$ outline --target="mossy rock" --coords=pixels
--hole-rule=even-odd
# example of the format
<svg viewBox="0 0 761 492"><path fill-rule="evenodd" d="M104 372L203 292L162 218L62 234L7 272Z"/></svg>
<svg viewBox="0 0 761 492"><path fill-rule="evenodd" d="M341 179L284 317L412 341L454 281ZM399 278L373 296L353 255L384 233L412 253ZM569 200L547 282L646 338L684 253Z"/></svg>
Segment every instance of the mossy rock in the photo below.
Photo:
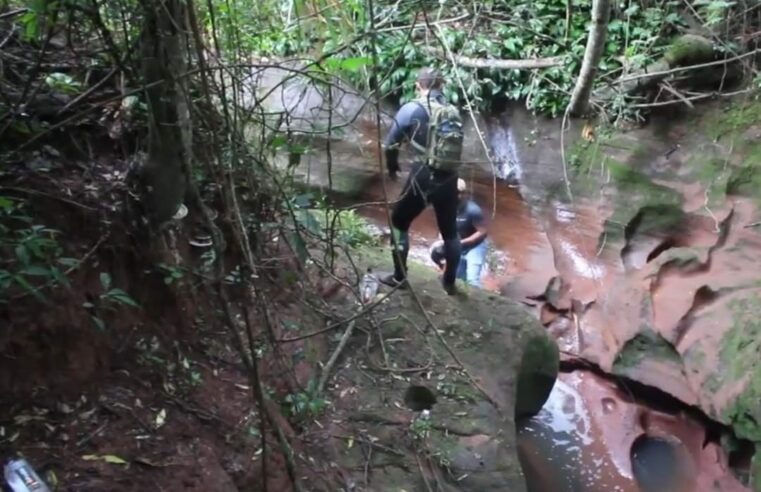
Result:
<svg viewBox="0 0 761 492"><path fill-rule="evenodd" d="M757 442L756 446L756 450L752 461L751 468L751 474L753 482L750 484L753 490L757 492L761 492L761 444Z"/></svg>
<svg viewBox="0 0 761 492"><path fill-rule="evenodd" d="M739 437L761 443L761 362L758 358L758 354L761 350L761 295L757 292L732 301L730 305L733 317L733 327L723 336L720 353L722 382L726 385L736 384L745 381L745 389L723 409L721 417L724 422L732 426Z"/></svg>
<svg viewBox="0 0 761 492"><path fill-rule="evenodd" d="M526 418L537 415L547 400L557 378L559 370L559 350L556 343L544 335L538 335L529 339L525 345L518 375L515 408L515 418Z"/></svg>
<svg viewBox="0 0 761 492"><path fill-rule="evenodd" d="M648 235L671 234L681 226L686 219L687 215L681 207L674 204L666 203L658 203L650 205L646 205L641 208L637 214L625 227L627 240L636 235Z"/></svg>
<svg viewBox="0 0 761 492"><path fill-rule="evenodd" d="M714 55L713 45L710 40L698 35L690 34L685 34L676 39L670 46L664 55L666 61L670 67L687 66L706 62L711 60Z"/></svg>
<svg viewBox="0 0 761 492"><path fill-rule="evenodd" d="M645 330L634 337L625 343L621 351L619 352L613 365L613 373L621 375L626 375L629 369L634 368L646 358L650 359L654 358L664 362L675 363L681 365L682 360L679 354L673 346L660 335L650 330Z"/></svg>

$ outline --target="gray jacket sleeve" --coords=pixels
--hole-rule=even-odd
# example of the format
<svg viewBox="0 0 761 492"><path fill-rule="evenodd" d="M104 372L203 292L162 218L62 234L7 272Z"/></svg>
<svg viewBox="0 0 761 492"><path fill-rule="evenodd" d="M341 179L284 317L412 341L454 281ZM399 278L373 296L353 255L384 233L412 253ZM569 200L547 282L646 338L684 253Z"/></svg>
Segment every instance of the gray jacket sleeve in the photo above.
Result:
<svg viewBox="0 0 761 492"><path fill-rule="evenodd" d="M415 114L419 108L419 104L412 102L408 102L400 108L395 117L390 131L386 137L384 144L384 148L388 149L394 147L398 148L403 141L405 137L409 137L415 125L416 127L417 119Z"/></svg>
<svg viewBox="0 0 761 492"><path fill-rule="evenodd" d="M399 169L398 161L399 147L406 139L413 138L414 133L418 131L421 124L420 111L426 114L419 104L412 102L408 102L400 108L395 117L391 128L384 141L383 145L388 169L395 171Z"/></svg>

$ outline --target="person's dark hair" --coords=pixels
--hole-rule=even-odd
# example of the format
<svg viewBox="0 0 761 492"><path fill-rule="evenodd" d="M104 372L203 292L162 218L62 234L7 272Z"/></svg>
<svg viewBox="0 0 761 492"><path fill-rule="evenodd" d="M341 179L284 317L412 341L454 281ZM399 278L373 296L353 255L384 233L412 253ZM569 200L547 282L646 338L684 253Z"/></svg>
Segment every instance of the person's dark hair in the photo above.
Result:
<svg viewBox="0 0 761 492"><path fill-rule="evenodd" d="M440 89L443 85L444 81L442 75L438 70L431 68L421 68L417 75L417 83L424 89L430 90L435 89Z"/></svg>

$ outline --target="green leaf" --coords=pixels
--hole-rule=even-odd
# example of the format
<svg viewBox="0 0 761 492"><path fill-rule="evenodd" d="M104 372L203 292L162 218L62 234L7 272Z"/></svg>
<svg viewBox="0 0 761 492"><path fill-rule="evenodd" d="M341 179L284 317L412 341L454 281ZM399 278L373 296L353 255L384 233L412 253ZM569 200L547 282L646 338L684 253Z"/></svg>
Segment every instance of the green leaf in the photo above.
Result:
<svg viewBox="0 0 761 492"><path fill-rule="evenodd" d="M105 272L101 272L100 275L100 281L102 286L104 290L108 290L110 288L111 284L111 277L109 273Z"/></svg>
<svg viewBox="0 0 761 492"><path fill-rule="evenodd" d="M135 301L125 292L121 289L115 288L108 292L107 296L112 298L121 303L134 307L140 307L138 303Z"/></svg>
<svg viewBox="0 0 761 492"><path fill-rule="evenodd" d="M0 270L0 290L9 289L13 281L13 276L6 270Z"/></svg>
<svg viewBox="0 0 761 492"><path fill-rule="evenodd" d="M55 267L51 267L49 271L52 276L59 284L64 285L68 287L70 286L69 280L59 269Z"/></svg>
<svg viewBox="0 0 761 492"><path fill-rule="evenodd" d="M305 241L302 237L298 232L290 232L289 235L289 242L294 249L296 254L299 259L300 263L304 264L308 256L308 253Z"/></svg>
<svg viewBox="0 0 761 492"><path fill-rule="evenodd" d="M277 149L282 147L286 145L287 143L287 137L284 135L278 135L273 138L272 138L270 142L270 146L274 149Z"/></svg>
<svg viewBox="0 0 761 492"><path fill-rule="evenodd" d="M293 198L293 202L296 207L301 208L305 208L309 206L314 199L314 195L311 193L305 193L303 194L297 195Z"/></svg>
<svg viewBox="0 0 761 492"><path fill-rule="evenodd" d="M318 220L310 210L301 210L298 215L298 219L300 224L313 234L318 235L322 234L322 228Z"/></svg>
<svg viewBox="0 0 761 492"><path fill-rule="evenodd" d="M15 248L15 253L20 262L24 265L29 265L30 261L30 256L28 251L25 245L21 244Z"/></svg>
<svg viewBox="0 0 761 492"><path fill-rule="evenodd" d="M92 321L93 321L96 326L97 329L101 331L105 331L106 329L105 323L100 318L95 316L91 316Z"/></svg>
<svg viewBox="0 0 761 492"><path fill-rule="evenodd" d="M39 276L46 277L51 276L51 271L46 268L42 267L38 265L32 265L18 272L24 275L33 276Z"/></svg>
<svg viewBox="0 0 761 492"><path fill-rule="evenodd" d="M43 302L47 302L46 297L41 294L38 288L31 285L23 276L19 275L14 275L13 278L17 284L18 284L35 297L39 300Z"/></svg>
<svg viewBox="0 0 761 492"><path fill-rule="evenodd" d="M640 9L640 7L637 3L633 2L632 2L628 8L623 13L627 16L632 16L636 14Z"/></svg>
<svg viewBox="0 0 761 492"><path fill-rule="evenodd" d="M64 258L59 258L58 257L57 262L64 266L69 267L74 267L80 264L80 260L74 258L62 257Z"/></svg>
<svg viewBox="0 0 761 492"><path fill-rule="evenodd" d="M30 10L21 18L21 22L25 25L25 36L27 40L31 40L37 37L38 33L37 16L36 12Z"/></svg>
<svg viewBox="0 0 761 492"><path fill-rule="evenodd" d="M354 72L369 64L370 62L370 57L350 57L342 60L340 64L340 68L347 71Z"/></svg>
<svg viewBox="0 0 761 492"><path fill-rule="evenodd" d="M126 465L129 463L121 457L114 455L101 455L103 456L97 455L92 454L90 455L83 455L82 459L86 461L103 461L107 463L114 464Z"/></svg>
<svg viewBox="0 0 761 492"><path fill-rule="evenodd" d="M127 461L126 461L118 456L114 455L105 455L101 458L107 463L114 464L124 464L124 465L128 464Z"/></svg>
<svg viewBox="0 0 761 492"><path fill-rule="evenodd" d="M161 409L157 415L154 421L156 428L159 428L165 424L167 416L167 412L165 409Z"/></svg>

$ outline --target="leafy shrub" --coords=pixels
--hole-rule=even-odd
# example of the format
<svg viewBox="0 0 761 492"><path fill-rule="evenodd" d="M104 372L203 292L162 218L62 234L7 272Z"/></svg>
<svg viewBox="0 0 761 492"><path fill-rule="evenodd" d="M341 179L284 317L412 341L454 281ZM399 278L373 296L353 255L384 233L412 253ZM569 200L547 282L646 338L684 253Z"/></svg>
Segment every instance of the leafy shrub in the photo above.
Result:
<svg viewBox="0 0 761 492"><path fill-rule="evenodd" d="M406 25L425 22L413 5L398 7L394 4L378 6L376 17L382 21L375 40L360 34L371 29L364 2L349 1L345 10L338 11L325 5L323 13L303 19L297 27L285 25L285 18L268 19L251 46L258 54L281 55L309 54L318 56L340 51L336 56L344 58L371 57L374 45L380 70L378 84L381 93L405 100L412 97L417 68L428 65L439 66L449 82L445 91L452 101L464 103L466 96L477 109L486 109L489 99L525 100L529 109L551 115L560 114L567 105L584 54L592 0L572 0L570 23L566 22L566 0L544 0L537 2L522 0L484 2L476 15L457 24L440 24L425 42L409 40ZM644 66L658 58L681 23L677 10L681 2L668 0L660 3L629 1L618 7L610 24L607 46L598 70L604 80ZM454 53L469 57L513 59L559 56L565 58L562 66L535 71L461 68L437 58L426 48L432 46L441 49L440 41ZM338 72L365 91L374 87L368 68L338 66ZM473 13L458 4L444 3L440 14L441 20ZM711 0L703 8L715 12L724 7ZM435 22L436 11L429 11L429 22ZM360 38L342 50L353 38Z"/></svg>
<svg viewBox="0 0 761 492"><path fill-rule="evenodd" d="M68 285L68 280L61 268L77 266L78 260L62 257L62 249L58 241L59 231L37 224L26 209L24 201L0 195L0 303L6 303L12 298L25 292L45 301L42 291L46 288L58 285Z"/></svg>

